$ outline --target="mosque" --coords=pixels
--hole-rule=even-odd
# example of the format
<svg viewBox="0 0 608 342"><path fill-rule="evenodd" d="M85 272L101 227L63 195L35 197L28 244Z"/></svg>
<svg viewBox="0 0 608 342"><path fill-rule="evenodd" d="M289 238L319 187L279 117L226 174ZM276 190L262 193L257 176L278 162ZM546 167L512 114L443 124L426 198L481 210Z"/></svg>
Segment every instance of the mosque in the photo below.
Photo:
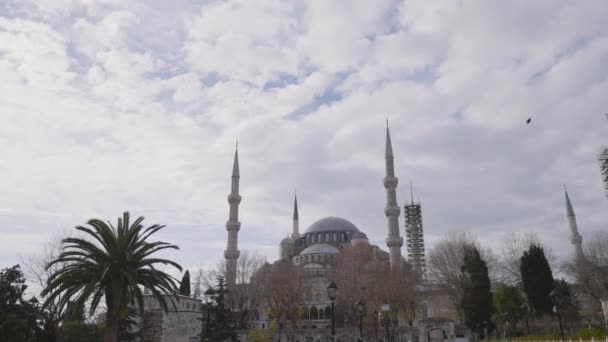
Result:
<svg viewBox="0 0 608 342"><path fill-rule="evenodd" d="M413 271L420 279L424 279L425 265L425 253L420 203L412 201L404 206L405 231L408 260L401 254L404 240L400 233L399 218L401 211L397 198L398 179L395 175L394 158L390 132L387 122L385 141L385 175L382 182L386 192L386 204L384 211L387 221L386 250L369 242L367 235L347 219L333 216L322 218L311 224L304 232L300 232L297 196L294 200L292 228L291 234L279 243L278 260L264 267L271 272L280 262L288 262L303 268L306 279L312 289L301 307L302 313L297 328L293 328L280 340L297 342L330 340L330 300L327 294L328 274L336 265L336 261L344 250L362 248L372 252L368 265L392 272L399 272L406 269ZM147 337L143 340L158 341L196 341L201 331L201 300L185 297L181 299L177 312L163 313L152 298L146 298L146 317L143 324ZM417 320L417 327L394 324L392 334L400 341L418 341L425 342L433 338L433 334L419 333L436 329L441 334L434 339L453 341L456 336L454 321L456 317L448 298L430 284L417 287L424 308ZM229 217L226 223L227 235L227 247L224 252L226 263L225 277L227 288L240 289L247 288L248 284L237 284L237 263L240 253L238 246L238 234L241 228L239 217L239 205L242 199L239 192L240 180L238 148L234 155L231 179L231 190L227 198L229 205ZM255 305L255 316L250 320L249 329L270 330L273 319L268 307L262 302ZM350 341L356 339L357 329L351 326L337 328L336 341ZM247 341L247 331L240 331L238 341Z"/></svg>
<svg viewBox="0 0 608 342"><path fill-rule="evenodd" d="M279 254L281 259L291 259L296 264L311 268L325 267L340 253L340 249L346 244L362 244L369 243L366 234L358 229L354 224L343 218L333 217L322 218L311 225L302 235L299 231L299 217L296 198L294 202L293 227L291 236L281 240ZM398 184L398 179L395 175L393 150L388 124L386 130L385 163L386 174L384 178L384 186L386 190L387 202L385 209L385 214L387 218L388 231L386 242L388 253L375 246L379 258L387 259L391 270L400 269L405 261L402 257L401 249L403 245L403 239L400 235L399 228L400 207L397 203L396 189ZM227 247L224 254L226 261L226 282L228 286L234 285L236 280L237 260L239 256L238 243L238 234L241 225L238 218L240 200L239 187L240 174L237 149L235 152L232 173L231 192L228 196L228 202L230 206L229 218L225 226L228 232Z"/></svg>
<svg viewBox="0 0 608 342"><path fill-rule="evenodd" d="M304 232L300 232L297 196L294 200L292 228L291 234L279 243L279 260L266 266L271 271L279 262L287 262L303 267L307 276L306 280L313 289L301 308L301 316L296 331L292 331L291 341L310 341L327 340L330 326L330 300L327 295L328 274L336 265L336 261L344 250L349 249L365 248L371 251L371 258L365 267L371 266L393 272L410 269L420 278L424 278L424 242L420 204L412 202L404 206L408 261L402 256L403 238L400 234L399 217L402 209L398 206L396 191L399 179L395 176L394 159L390 132L387 124L385 142L385 175L383 182L386 193L386 205L384 211L387 221L386 251L379 246L370 244L367 235L347 219L333 216L322 218L311 224ZM224 253L226 261L226 282L228 287L242 285L236 284L237 262L239 256L238 243L238 233L241 226L238 216L241 197L239 193L240 177L238 150L235 150L232 172L231 191L228 197L229 209L229 218L226 224L227 235L227 247ZM454 338L454 323L452 319L456 317L449 303L447 296L443 296L429 285L418 288L424 305L420 318L434 317L442 320L433 324L445 324L446 337ZM250 324L251 328L268 329L273 320L267 306L262 303L257 303L255 319ZM411 341L418 340L418 329L400 329L404 339ZM357 329L344 330L342 340L352 340Z"/></svg>

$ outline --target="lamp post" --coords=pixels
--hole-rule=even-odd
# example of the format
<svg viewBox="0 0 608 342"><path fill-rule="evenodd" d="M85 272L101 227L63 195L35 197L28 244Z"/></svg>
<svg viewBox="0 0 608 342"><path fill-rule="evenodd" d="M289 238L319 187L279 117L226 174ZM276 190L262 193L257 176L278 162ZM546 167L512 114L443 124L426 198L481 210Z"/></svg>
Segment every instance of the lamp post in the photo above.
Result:
<svg viewBox="0 0 608 342"><path fill-rule="evenodd" d="M563 329L559 307L562 303L561 302L561 297L559 293L554 290L552 290L550 294L550 297L554 305L554 311L556 314L558 319L561 341L564 341L564 334Z"/></svg>
<svg viewBox="0 0 608 342"><path fill-rule="evenodd" d="M359 332L360 336L359 337L359 341L363 341L363 318L365 307L364 303L360 300L356 302L356 305L359 318Z"/></svg>
<svg viewBox="0 0 608 342"><path fill-rule="evenodd" d="M204 298L206 313L205 337L205 341L209 341L209 336L210 328L209 330L210 320L210 311L211 302L212 298L215 293L213 289L210 286L204 293Z"/></svg>
<svg viewBox="0 0 608 342"><path fill-rule="evenodd" d="M508 312L505 311L503 314L503 316L505 320L505 339L509 340L510 336L509 327L509 319Z"/></svg>
<svg viewBox="0 0 608 342"><path fill-rule="evenodd" d="M334 282L330 282L327 286L327 290L328 298L330 299L331 303L331 342L335 342L335 311L334 304L336 297L337 286Z"/></svg>
<svg viewBox="0 0 608 342"><path fill-rule="evenodd" d="M389 341L390 335L390 330L389 332L390 326L390 322L391 320L389 316L390 306L387 302L381 306L381 310L383 313L383 321L385 328L385 337L387 342Z"/></svg>
<svg viewBox="0 0 608 342"><path fill-rule="evenodd" d="M529 305L526 300L526 302L523 303L521 307L525 317L526 324L527 334L530 335L530 330L529 326L528 313L530 309Z"/></svg>
<svg viewBox="0 0 608 342"><path fill-rule="evenodd" d="M375 311L371 314L373 315L374 325L374 342L378 340L378 319L379 313L376 311Z"/></svg>

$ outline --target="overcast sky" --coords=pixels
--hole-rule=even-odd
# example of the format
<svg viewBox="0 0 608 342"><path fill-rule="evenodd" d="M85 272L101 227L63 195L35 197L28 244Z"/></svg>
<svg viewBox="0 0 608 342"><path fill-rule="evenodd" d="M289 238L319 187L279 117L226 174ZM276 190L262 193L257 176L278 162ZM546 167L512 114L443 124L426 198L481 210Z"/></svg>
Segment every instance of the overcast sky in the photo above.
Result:
<svg viewBox="0 0 608 342"><path fill-rule="evenodd" d="M384 134L386 117L390 120L401 206L409 197L409 178L422 205L427 248L448 231L474 232L482 243L499 251L502 239L511 233L533 230L560 256L571 254L562 184L567 183L583 237L608 227L608 202L602 187L597 155L608 139L607 102L608 84L608 4L605 0L561 1L366 1L138 1L4 0L0 2L0 268L18 263L21 255L36 253L53 237L93 217L114 220L125 210L169 227L157 237L182 247L169 256L189 269L214 264L222 258L226 242L227 199L235 140L239 141L242 198L239 248L262 251L271 261L277 258L279 241L290 231L294 190L298 191L301 231L325 215L348 218L378 244L385 246Z"/></svg>

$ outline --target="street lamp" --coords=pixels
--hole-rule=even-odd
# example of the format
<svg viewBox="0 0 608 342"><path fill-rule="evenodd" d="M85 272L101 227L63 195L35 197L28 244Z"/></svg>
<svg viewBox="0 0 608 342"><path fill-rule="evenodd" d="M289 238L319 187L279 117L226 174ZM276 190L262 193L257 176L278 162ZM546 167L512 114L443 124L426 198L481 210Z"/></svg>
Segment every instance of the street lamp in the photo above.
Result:
<svg viewBox="0 0 608 342"><path fill-rule="evenodd" d="M559 293L554 290L553 289L549 295L554 305L554 311L556 314L558 319L561 341L564 341L564 335L559 307L562 303L561 304L561 299L562 299Z"/></svg>
<svg viewBox="0 0 608 342"><path fill-rule="evenodd" d="M530 310L529 303L528 305L527 301L522 304L521 308L524 313L525 317L527 332L528 335L530 335L529 322L528 317L528 313Z"/></svg>
<svg viewBox="0 0 608 342"><path fill-rule="evenodd" d="M204 293L204 300L206 312L206 316L205 335L205 340L209 342L209 335L210 331L209 327L210 323L210 311L211 302L212 298L215 293L215 292L210 286Z"/></svg>
<svg viewBox="0 0 608 342"><path fill-rule="evenodd" d="M363 329L362 320L364 313L365 307L364 303L360 300L358 301L357 301L356 305L359 317L359 334L360 332L359 340L362 341L363 341Z"/></svg>
<svg viewBox="0 0 608 342"><path fill-rule="evenodd" d="M381 311L384 313L383 322L385 326L385 335L386 341L389 341L390 333L389 328L390 330L390 322L391 320L389 316L390 306L387 302L381 306Z"/></svg>
<svg viewBox="0 0 608 342"><path fill-rule="evenodd" d="M334 304L336 297L336 292L338 287L334 282L330 282L327 286L327 290L328 298L330 299L331 303L331 342L335 342L335 315Z"/></svg>
<svg viewBox="0 0 608 342"><path fill-rule="evenodd" d="M380 314L376 311L375 310L372 314L372 315L374 322L374 341L377 341L378 339L378 322L379 316Z"/></svg>

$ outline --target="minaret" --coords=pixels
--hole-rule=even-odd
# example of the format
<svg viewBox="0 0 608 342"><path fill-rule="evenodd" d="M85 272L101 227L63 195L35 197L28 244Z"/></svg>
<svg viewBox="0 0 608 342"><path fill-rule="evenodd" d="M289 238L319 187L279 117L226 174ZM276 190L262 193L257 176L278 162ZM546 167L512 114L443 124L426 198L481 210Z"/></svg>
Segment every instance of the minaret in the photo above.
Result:
<svg viewBox="0 0 608 342"><path fill-rule="evenodd" d="M388 237L386 238L386 242L390 255L390 266L391 270L400 270L401 260L402 262L401 249L403 242L403 238L400 237L399 230L399 225L398 221L400 212L400 208L397 203L396 190L398 183L398 178L395 177L394 168L394 162L391 139L387 119L385 157L386 175L384 179L384 186L386 190L387 198L385 213L388 223Z"/></svg>
<svg viewBox="0 0 608 342"><path fill-rule="evenodd" d="M229 219L226 224L226 228L228 232L228 238L227 249L225 250L226 268L226 285L231 286L235 284L236 276L237 260L240 254L238 247L238 233L240 229L240 223L238 220L238 207L241 201L241 197L239 194L239 182L240 176L238 158L238 144L235 150L233 167L232 171L231 188L231 192L228 196L228 203L230 204Z"/></svg>
<svg viewBox="0 0 608 342"><path fill-rule="evenodd" d="M406 239L408 254L408 258L412 264L414 270L420 277L424 278L426 269L425 259L424 236L420 202L414 203L412 182L410 181L411 203L404 206L405 221Z"/></svg>
<svg viewBox="0 0 608 342"><path fill-rule="evenodd" d="M574 246L577 259L581 259L584 257L582 247L582 236L579 234L575 215L568 193L565 189L565 194L567 214L568 219L570 228L570 233L571 242Z"/></svg>
<svg viewBox="0 0 608 342"><path fill-rule="evenodd" d="M291 238L295 240L296 239L300 237L299 230L299 217L298 210L297 195L295 195L294 198L293 222L292 225L293 229Z"/></svg>

